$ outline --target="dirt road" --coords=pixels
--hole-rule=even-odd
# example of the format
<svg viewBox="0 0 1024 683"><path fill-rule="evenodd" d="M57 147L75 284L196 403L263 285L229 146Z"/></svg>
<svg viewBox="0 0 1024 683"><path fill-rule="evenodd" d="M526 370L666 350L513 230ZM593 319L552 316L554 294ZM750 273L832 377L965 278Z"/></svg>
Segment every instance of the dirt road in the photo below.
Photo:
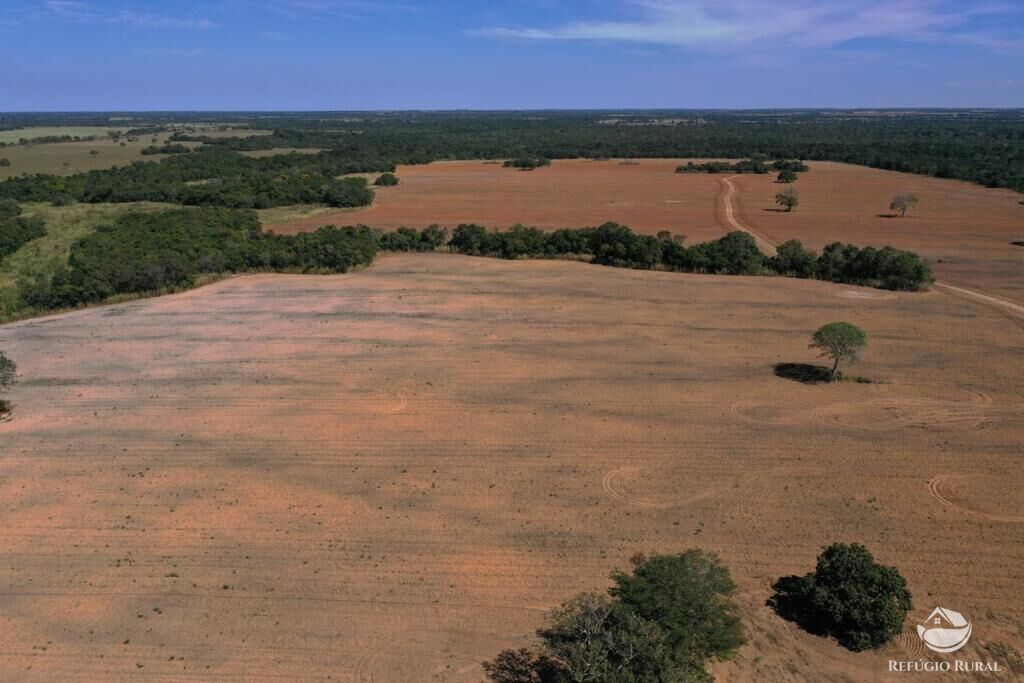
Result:
<svg viewBox="0 0 1024 683"><path fill-rule="evenodd" d="M778 254L773 242L752 229L739 222L736 217L737 212L733 204L738 190L732 180L736 175L725 178L721 178L724 191L722 195L723 205L723 215L728 225L738 230L744 231L753 236L759 248L770 257ZM934 283L935 290L951 295L958 295L979 302L995 306L1000 310L1018 316L1024 316L1024 305L982 292L942 282L938 281Z"/></svg>
<svg viewBox="0 0 1024 683"><path fill-rule="evenodd" d="M723 185L724 192L722 196L724 216L727 224L736 230L745 232L753 236L758 246L763 252L769 256L775 256L777 252L775 245L769 240L750 228L740 223L736 218L733 203L733 199L737 191L736 186L731 182L731 178L736 176L732 176L727 178L721 178Z"/></svg>

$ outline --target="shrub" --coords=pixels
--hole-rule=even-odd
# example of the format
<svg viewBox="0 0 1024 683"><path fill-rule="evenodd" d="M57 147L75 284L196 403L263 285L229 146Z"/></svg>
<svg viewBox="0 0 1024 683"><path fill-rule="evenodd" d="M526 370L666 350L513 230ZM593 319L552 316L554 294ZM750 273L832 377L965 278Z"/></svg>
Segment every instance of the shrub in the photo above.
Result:
<svg viewBox="0 0 1024 683"><path fill-rule="evenodd" d="M797 173L791 170L784 170L778 174L777 178L777 182L782 183L791 183L795 182L798 178Z"/></svg>
<svg viewBox="0 0 1024 683"><path fill-rule="evenodd" d="M374 185L384 187L391 186L395 186L399 184L399 178L392 173L383 173L374 181Z"/></svg>
<svg viewBox="0 0 1024 683"><path fill-rule="evenodd" d="M834 544L824 549L818 557L815 571L801 577L793 576L781 578L776 584L772 604L782 616L797 622L808 631L834 636L843 647L858 651L881 646L901 631L903 623L912 606L912 598L904 578L895 568L879 564L862 544Z"/></svg>

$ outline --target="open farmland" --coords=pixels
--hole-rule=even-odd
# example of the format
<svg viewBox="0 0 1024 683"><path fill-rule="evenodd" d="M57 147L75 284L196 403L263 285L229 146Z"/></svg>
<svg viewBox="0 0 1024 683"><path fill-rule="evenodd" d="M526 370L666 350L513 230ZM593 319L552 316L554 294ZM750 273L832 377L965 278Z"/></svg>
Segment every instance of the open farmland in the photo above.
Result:
<svg viewBox="0 0 1024 683"><path fill-rule="evenodd" d="M0 148L0 158L6 158L11 162L10 166L0 167L0 180L27 174L49 174L65 176L83 172L121 166L141 161L159 161L169 155L142 155L141 150L154 144L154 138L159 146L167 143L172 133L159 133L154 135L141 136L132 141L125 139L114 141L105 135L97 140L87 141L18 145ZM192 147L198 147L196 143L182 143ZM96 155L91 154L93 150L98 151Z"/></svg>
<svg viewBox="0 0 1024 683"><path fill-rule="evenodd" d="M1019 460L1024 413L1020 326L997 312L936 293L892 293L793 279L696 276L604 268L569 262L505 261L431 254L386 257L364 272L341 276L249 276L177 295L0 326L0 346L20 363L13 419L2 424L0 578L0 678L111 679L130 675L256 679L332 678L345 681L480 681L479 662L525 641L548 609L578 591L605 588L609 570L626 567L633 553L700 547L720 553L736 580L749 642L735 662L715 667L720 680L886 680L887 659L931 658L911 628L939 602L972 617L975 633L963 656L1020 665L1024 527ZM916 602L904 635L880 651L853 654L782 621L764 604L777 577L810 570L820 546L833 541L862 542L907 577ZM871 333L869 353L855 371L880 383L808 385L773 376L774 363L810 361L809 331L835 318L850 320ZM713 215L714 177L680 178L668 172L668 182L711 182L704 210ZM413 176L403 172L403 185L380 195L398 197ZM513 174L513 178L542 179L543 172Z"/></svg>
<svg viewBox="0 0 1024 683"><path fill-rule="evenodd" d="M779 212L773 197L784 186L774 182L775 175L743 175L732 178L739 191L733 199L743 223L777 243L796 238L815 250L835 240L864 245L889 245L914 250L932 261L938 279L996 293L1024 303L1024 248L1010 243L1024 238L1024 210L1017 192L990 189L967 183L826 162L811 162L811 172L801 174L795 186L801 193L801 205L792 213ZM673 173L678 160L646 159L638 166L579 160L554 161L551 166L526 173L483 162L449 162L399 168L400 186L381 189L371 207L284 221L267 226L282 233L310 230L328 223L345 224L360 222L381 228L472 222L496 228L518 223L544 228L577 227L615 220L650 235L664 229L686 234L691 242L713 239L732 229L723 218L723 175ZM899 192L914 192L921 202L905 219L888 217L891 198Z"/></svg>

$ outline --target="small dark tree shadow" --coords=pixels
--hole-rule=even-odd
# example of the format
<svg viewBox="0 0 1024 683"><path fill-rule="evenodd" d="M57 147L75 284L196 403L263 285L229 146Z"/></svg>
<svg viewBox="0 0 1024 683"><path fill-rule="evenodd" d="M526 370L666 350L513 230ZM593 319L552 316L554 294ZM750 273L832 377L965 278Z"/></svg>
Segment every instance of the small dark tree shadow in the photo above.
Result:
<svg viewBox="0 0 1024 683"><path fill-rule="evenodd" d="M1024 247L1024 239L1017 239L1019 240L1014 240L1010 241L1011 245L1017 246Z"/></svg>
<svg viewBox="0 0 1024 683"><path fill-rule="evenodd" d="M773 212L785 213L790 212L783 208L765 208L764 211Z"/></svg>
<svg viewBox="0 0 1024 683"><path fill-rule="evenodd" d="M790 575L779 579L773 586L775 593L767 600L766 605L771 608L783 619L796 624L805 631L813 635L825 637L829 635L829 630L814 609L807 595L808 587L808 577Z"/></svg>
<svg viewBox="0 0 1024 683"><path fill-rule="evenodd" d="M774 366L774 374L778 377L807 384L812 384L827 383L831 381L829 368L822 366L803 363L779 363Z"/></svg>

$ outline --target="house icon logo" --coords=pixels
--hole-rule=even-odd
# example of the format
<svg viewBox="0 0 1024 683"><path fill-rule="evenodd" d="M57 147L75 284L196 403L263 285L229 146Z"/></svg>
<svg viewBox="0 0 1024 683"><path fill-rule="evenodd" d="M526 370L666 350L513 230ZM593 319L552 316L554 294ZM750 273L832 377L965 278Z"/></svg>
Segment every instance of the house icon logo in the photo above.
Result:
<svg viewBox="0 0 1024 683"><path fill-rule="evenodd" d="M917 624L917 633L925 645L934 652L947 653L954 652L962 648L968 641L972 633L972 624L961 613L942 607L936 607L922 626Z"/></svg>

